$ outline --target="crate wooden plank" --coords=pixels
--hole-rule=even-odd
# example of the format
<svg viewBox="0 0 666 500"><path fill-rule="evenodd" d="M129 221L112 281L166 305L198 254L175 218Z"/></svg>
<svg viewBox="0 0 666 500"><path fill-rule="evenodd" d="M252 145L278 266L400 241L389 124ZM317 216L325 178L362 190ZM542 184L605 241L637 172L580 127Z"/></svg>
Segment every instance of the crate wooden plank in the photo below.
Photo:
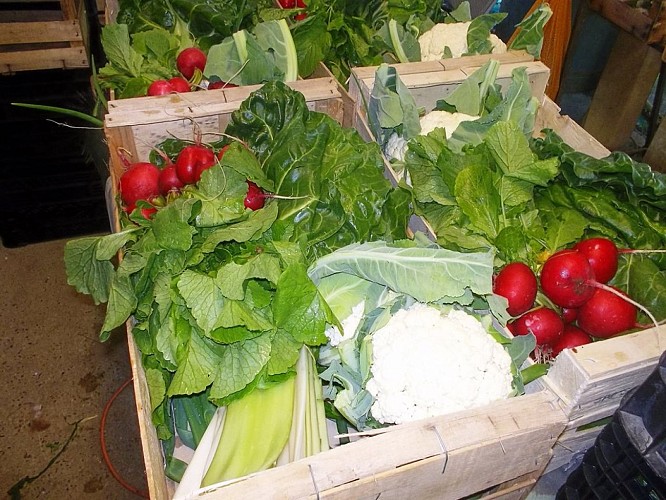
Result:
<svg viewBox="0 0 666 500"><path fill-rule="evenodd" d="M621 31L612 49L599 81L583 124L588 133L596 138L606 147L611 150L621 149L628 141L656 79L661 66L661 52L625 32Z"/></svg>
<svg viewBox="0 0 666 500"><path fill-rule="evenodd" d="M137 161L145 161L154 145L171 136L192 139L196 127L202 134L218 134L223 131L229 118L230 113L237 109L239 104L260 86L256 85L224 89L159 96L134 98L109 101L108 112L105 116L105 123L110 147L124 146ZM310 109L325 112L341 123L351 123L351 117L347 116L351 107L351 100L333 77L291 82L289 86L303 93Z"/></svg>
<svg viewBox="0 0 666 500"><path fill-rule="evenodd" d="M201 490L205 498L271 498L292 499L298 498L357 499L401 499L411 495L420 498L458 498L483 491L496 485L541 469L550 458L550 451L565 421L552 394L544 392L498 402L484 407L389 428L385 433L365 438L311 457L226 484ZM506 494L525 488L525 484L518 483L508 486ZM531 478L526 484L534 484Z"/></svg>
<svg viewBox="0 0 666 500"><path fill-rule="evenodd" d="M4 53L0 52L0 73L11 73L19 71L24 71L44 69L62 69L83 68L88 67L88 60L86 51L84 47L67 47L65 48L56 48Z"/></svg>
<svg viewBox="0 0 666 500"><path fill-rule="evenodd" d="M559 106L549 98L546 95L543 100L535 122L535 131L537 134L544 129L552 129L570 146L579 151L596 158L603 158L609 155L610 151L594 137L588 133L579 124L569 117L565 115L561 115Z"/></svg>
<svg viewBox="0 0 666 500"><path fill-rule="evenodd" d="M20 71L51 69L87 68L89 64L87 50L87 21L84 3L79 0L62 0L50 10L22 9L11 10L0 9L0 73L9 74Z"/></svg>
<svg viewBox="0 0 666 500"><path fill-rule="evenodd" d="M40 43L78 41L82 41L81 31L78 20L72 20L68 21L40 22L28 22L6 23L2 24L0 31L0 45L12 45L34 43Z"/></svg>
<svg viewBox="0 0 666 500"><path fill-rule="evenodd" d="M568 415L568 424L554 449L554 463L547 466L549 471L569 462L574 455L582 452L592 444L601 427L581 430L581 427L600 421L613 415L625 395L644 381L656 367L660 356L666 347L666 326L662 326L592 343L572 349L566 349L557 357L547 376L542 378L542 383L560 398L563 411Z"/></svg>
<svg viewBox="0 0 666 500"><path fill-rule="evenodd" d="M432 62L397 64L392 66L396 68L402 81L411 91L417 104L428 109L433 109L436 105L437 100L444 98L454 91L467 77L492 57L487 55L459 58L465 62L458 61L453 69L443 69L438 61ZM543 96L549 76L549 69L542 63L537 61L511 62L501 63L496 81L504 89L510 84L512 71L518 67L525 67L527 72L533 94L539 98ZM355 103L357 112L363 115L374 83L375 70L371 71L367 68L354 68L350 80L350 94ZM403 73L403 65L407 68L408 73ZM417 72L420 64L424 72Z"/></svg>

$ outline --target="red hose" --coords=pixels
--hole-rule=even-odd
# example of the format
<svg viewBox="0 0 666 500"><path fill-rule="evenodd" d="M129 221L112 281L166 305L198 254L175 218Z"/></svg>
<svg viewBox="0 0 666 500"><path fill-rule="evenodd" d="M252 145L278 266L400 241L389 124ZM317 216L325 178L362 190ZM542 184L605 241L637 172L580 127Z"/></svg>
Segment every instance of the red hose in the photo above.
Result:
<svg viewBox="0 0 666 500"><path fill-rule="evenodd" d="M130 377L117 389L107 402L103 410L100 423L100 442L103 459L109 470L112 475L123 488L143 498L149 498L148 492L139 489L127 483L118 472L113 465L107 452L105 434L106 419L113 403L124 389L132 382L132 378Z"/></svg>

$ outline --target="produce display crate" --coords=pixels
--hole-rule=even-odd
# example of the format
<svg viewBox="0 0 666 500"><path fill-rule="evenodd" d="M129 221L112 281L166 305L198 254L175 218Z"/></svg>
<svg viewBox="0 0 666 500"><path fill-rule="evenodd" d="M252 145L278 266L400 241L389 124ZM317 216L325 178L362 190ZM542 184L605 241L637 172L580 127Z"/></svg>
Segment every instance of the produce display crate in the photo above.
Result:
<svg viewBox="0 0 666 500"><path fill-rule="evenodd" d="M32 70L85 68L89 67L87 44L87 20L84 2L80 0L61 0L59 1L34 3L25 1L6 3L0 3L0 74L10 74L15 72ZM26 8L19 8L18 4L25 4Z"/></svg>
<svg viewBox="0 0 666 500"><path fill-rule="evenodd" d="M662 326L593 343L573 349L565 349L557 358L547 374L531 385L530 391L545 391L555 396L568 421L565 432L559 437L553 449L553 457L544 472L550 471L566 464L577 454L589 448L602 428L604 420L613 415L624 395L642 383L657 365L660 355L666 348L666 327ZM568 144L575 149L597 158L606 157L610 152L571 118L560 114L560 108L543 93L548 70L537 63L528 61L517 64L527 66L534 95L542 99L535 125L535 134L546 128L552 129ZM489 56L475 56L455 61L456 70L440 69L429 63L413 63L406 68L407 76L403 76L402 65L396 65L401 78L413 92L417 105L432 109L436 101L449 93L460 80L460 72L466 76L487 60ZM368 125L363 100L368 98L374 82L374 69L353 70L360 76L355 80L355 126L367 140L374 140ZM410 226L414 231L419 230L434 235L427 222L418 217L413 217ZM516 64L503 62L499 72L499 79L507 75ZM423 65L423 78L419 77L419 64ZM394 172L387 160L386 171Z"/></svg>
<svg viewBox="0 0 666 500"><path fill-rule="evenodd" d="M110 178L107 184L107 198L111 224L116 231L120 231L118 208L115 202L118 192L119 179L124 169L122 162L116 152L120 147L130 155L133 161L146 161L153 146L170 137L193 139L195 125L202 134L223 132L232 113L249 94L260 86L249 86L190 93L116 100L109 101L108 112L105 116L104 131L110 154L109 159ZM171 497L175 488L174 483L168 480L164 473L164 461L159 440L152 422L148 388L141 360L141 354L131 334L132 323L128 322L126 326L137 411L148 484L151 498L165 499ZM310 109L324 112L341 123L351 123L351 103L347 95L334 78L323 76L318 78L290 83L291 87L303 93Z"/></svg>
<svg viewBox="0 0 666 500"><path fill-rule="evenodd" d="M550 459L552 447L566 425L566 416L551 393L543 391L476 409L391 428L386 432L359 440L303 460L256 474L198 493L196 498L378 498L402 498L408 494L415 494L420 498L462 497L482 492L490 498L521 498L531 489ZM123 167L114 151L120 147L130 152L135 161L145 161L152 146L169 137L192 138L194 122L204 133L217 133L224 130L231 114L256 86L177 95L111 101L105 120L105 132L111 154L111 200L115 199L117 182ZM131 323L127 322L128 340L139 424L149 490L151 498L167 499L173 496L176 485L165 477L161 446L152 423L148 388L139 350L131 334ZM327 113L343 125L351 126L354 109L349 97L334 78L323 77L294 82L289 85L303 93L310 108ZM119 229L117 212L113 216L115 227Z"/></svg>
<svg viewBox="0 0 666 500"><path fill-rule="evenodd" d="M238 87L177 94L113 100L108 102L108 113L104 116L106 134L110 153L111 175L115 186L123 168L115 151L120 147L129 151L134 161L147 161L148 155L154 145L171 136L192 139L195 125L202 134L218 134L225 129L231 114L259 85ZM295 81L288 84L293 88L303 93L310 109L326 113L345 126L351 126L353 111L352 103L347 93L325 69L320 69L308 79Z"/></svg>
<svg viewBox="0 0 666 500"><path fill-rule="evenodd" d="M422 106L429 110L434 108L438 99L446 97L454 90L470 75L490 59L498 61L500 66L496 81L503 89L511 82L511 73L514 68L523 66L527 68L527 72L533 95L540 98L544 95L550 73L549 69L542 63L534 60L532 56L523 51L510 51L502 54L480 55L432 61L392 64L403 82L411 91L418 106ZM374 82L377 66L353 68L349 83L349 93L355 104L355 119L365 117L365 110ZM363 129L363 125L358 125L356 129Z"/></svg>

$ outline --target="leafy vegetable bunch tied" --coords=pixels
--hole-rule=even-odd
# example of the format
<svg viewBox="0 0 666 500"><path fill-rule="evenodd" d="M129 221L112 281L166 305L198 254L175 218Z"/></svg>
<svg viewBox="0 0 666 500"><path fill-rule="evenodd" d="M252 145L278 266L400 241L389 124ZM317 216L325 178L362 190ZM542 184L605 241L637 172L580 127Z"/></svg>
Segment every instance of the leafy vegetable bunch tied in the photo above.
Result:
<svg viewBox="0 0 666 500"><path fill-rule="evenodd" d="M377 145L365 143L355 131L344 129L327 115L308 110L304 97L281 82L270 82L252 94L232 116L225 135L235 138L220 161L201 172L200 180L173 196L148 219L136 211L125 217L122 231L110 235L73 240L66 245L65 260L69 283L82 293L90 294L96 303L108 303L100 338L107 339L112 330L131 318L133 336L141 352L149 388L153 420L168 456L173 448L175 403L195 397L227 409L225 425L233 435L238 423L253 416L256 430L262 426L260 420L281 412L289 416L298 392L292 389L298 359L307 359L307 349L326 343L325 324L331 321L331 312L305 270L317 258L351 243L404 237L409 208L406 194L392 188L383 175L383 162ZM267 450L234 460L230 471L223 455L208 481L253 472L273 464L285 446L292 427L290 417L269 439L257 432L252 443ZM267 199L263 207L255 210L244 207L250 181L280 196ZM226 446L221 453L232 454L242 452ZM114 263L116 252L122 251L122 261ZM285 397L269 397L273 388ZM316 408L317 399L309 399L308 408ZM310 364L311 380L317 376ZM313 429L321 419L310 421ZM168 465L178 465L171 457Z"/></svg>

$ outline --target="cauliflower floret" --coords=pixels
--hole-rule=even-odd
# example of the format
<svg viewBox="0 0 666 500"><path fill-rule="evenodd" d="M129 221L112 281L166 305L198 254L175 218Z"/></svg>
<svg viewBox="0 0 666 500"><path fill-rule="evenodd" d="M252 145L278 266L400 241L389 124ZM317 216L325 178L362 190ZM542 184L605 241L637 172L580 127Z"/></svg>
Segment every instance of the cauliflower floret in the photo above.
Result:
<svg viewBox="0 0 666 500"><path fill-rule="evenodd" d="M450 112L438 110L434 110L424 115L420 120L421 130L420 135L426 135L436 128L445 128L447 140L453 133L460 124L465 121L474 121L480 117L457 112L452 113Z"/></svg>
<svg viewBox="0 0 666 500"><path fill-rule="evenodd" d="M407 141L394 132L389 138L384 151L386 156L390 159L396 159L404 162L404 156L406 152L407 148Z"/></svg>
<svg viewBox="0 0 666 500"><path fill-rule="evenodd" d="M428 113L420 118L421 131L419 135L426 135L436 128L440 127L445 129L447 138L449 139L460 123L466 121L473 121L480 117L457 112L453 113L436 110ZM394 133L390 136L384 151L387 158L403 161L408 147L405 139Z"/></svg>
<svg viewBox="0 0 666 500"><path fill-rule="evenodd" d="M341 325L343 329L342 334L336 326L330 326L325 330L325 334L329 340L330 344L335 347L345 340L353 338L360 323L363 317L365 305L363 301L352 307L352 311L350 315L341 321Z"/></svg>
<svg viewBox="0 0 666 500"><path fill-rule="evenodd" d="M438 309L424 304L417 303L407 309L398 310L386 325L372 335L372 377L366 384L366 389L376 398L371 408L371 415L381 423L401 423L475 407L509 397L512 392L511 358L504 348L489 335L479 320L463 311L453 310L445 317Z"/></svg>
<svg viewBox="0 0 666 500"><path fill-rule="evenodd" d="M444 48L448 46L454 58L461 56L468 51L467 40L467 32L471 22L461 22L459 23L440 23L435 25L429 30L423 33L418 39L421 50L421 61L428 61L443 59ZM507 48L503 41L499 39L496 35L490 34L490 40L493 46L492 53L496 54L506 52Z"/></svg>

